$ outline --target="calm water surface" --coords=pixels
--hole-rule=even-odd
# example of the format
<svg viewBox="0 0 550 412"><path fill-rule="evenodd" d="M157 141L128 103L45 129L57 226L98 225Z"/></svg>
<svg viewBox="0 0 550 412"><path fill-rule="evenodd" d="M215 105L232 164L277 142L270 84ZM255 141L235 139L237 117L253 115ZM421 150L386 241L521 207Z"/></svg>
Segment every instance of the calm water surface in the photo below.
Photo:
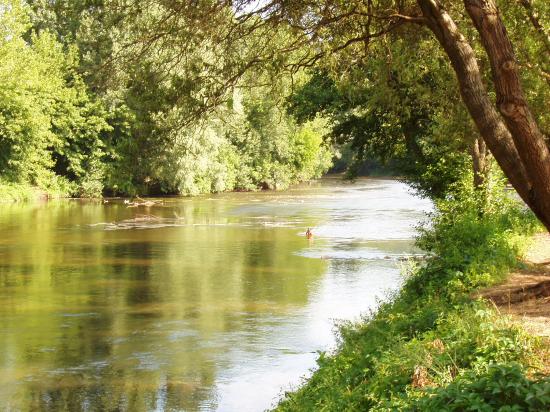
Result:
<svg viewBox="0 0 550 412"><path fill-rule="evenodd" d="M298 384L315 364L317 352L334 346L334 321L355 318L376 305L376 300L400 285L399 259L416 253L412 246L414 227L430 208L429 202L412 196L405 185L391 180L361 180L353 185L327 179L284 192L222 194L188 199L170 198L153 207L128 208L122 201L99 202L63 201L34 205L0 205L0 410L27 411L147 411L180 410L261 411L272 406L282 392ZM313 227L314 239L308 242L303 235L307 227Z"/></svg>

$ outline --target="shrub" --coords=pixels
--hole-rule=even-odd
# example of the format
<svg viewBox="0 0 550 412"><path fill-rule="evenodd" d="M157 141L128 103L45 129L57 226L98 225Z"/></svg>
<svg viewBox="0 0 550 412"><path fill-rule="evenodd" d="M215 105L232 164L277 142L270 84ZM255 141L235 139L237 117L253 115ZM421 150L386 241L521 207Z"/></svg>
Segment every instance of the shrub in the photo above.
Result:
<svg viewBox="0 0 550 412"><path fill-rule="evenodd" d="M550 377L544 377L537 381L533 381L526 378L524 368L518 364L511 364L507 365L491 365L486 372L482 373L469 372L458 378L447 386L428 391L429 395L418 399L406 410L413 411L495 411L507 412L518 411L541 411L550 409Z"/></svg>

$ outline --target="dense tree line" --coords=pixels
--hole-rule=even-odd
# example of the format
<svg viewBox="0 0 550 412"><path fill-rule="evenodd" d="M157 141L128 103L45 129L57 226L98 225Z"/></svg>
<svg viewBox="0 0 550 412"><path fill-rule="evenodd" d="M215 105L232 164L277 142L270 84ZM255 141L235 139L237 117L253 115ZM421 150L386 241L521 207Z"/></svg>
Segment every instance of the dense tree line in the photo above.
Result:
<svg viewBox="0 0 550 412"><path fill-rule="evenodd" d="M290 92L290 76L270 77L265 70L246 71L213 103L202 97L209 89L208 83L199 78L209 50L200 43L191 44L185 51L185 64L173 64L174 49L164 50L164 46L155 44L146 52L139 53L127 45L139 42L140 34L134 25L127 24L129 9L115 7L117 2L87 1L33 1L5 0L0 3L0 54L0 186L35 186L43 191L62 195L97 196L104 194L152 194L167 193L192 194L230 190L253 190L261 188L284 188L293 183L319 177L331 164L331 148L323 141L324 125L319 119L299 124L284 109L284 99ZM145 21L155 14L155 9L147 9L140 18ZM116 54L121 50L127 50L123 60Z"/></svg>

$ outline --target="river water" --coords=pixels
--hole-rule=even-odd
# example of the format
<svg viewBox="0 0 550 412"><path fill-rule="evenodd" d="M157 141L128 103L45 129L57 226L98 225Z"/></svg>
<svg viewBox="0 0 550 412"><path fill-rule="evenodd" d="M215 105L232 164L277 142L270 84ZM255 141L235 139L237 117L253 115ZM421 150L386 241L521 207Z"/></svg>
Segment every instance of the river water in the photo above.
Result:
<svg viewBox="0 0 550 412"><path fill-rule="evenodd" d="M334 326L336 321L354 319L375 306L378 299L399 287L401 258L417 253L413 247L414 228L431 207L428 201L412 196L404 184L391 180L365 179L351 184L335 179L325 179L284 192L235 193L186 198L167 198L152 207L129 207L120 200L106 202L69 200L35 204L0 205L0 410L27 411L197 411L261 411L273 405L282 392L296 386L315 364L317 352L335 347ZM307 240L303 234L311 226L315 238Z"/></svg>

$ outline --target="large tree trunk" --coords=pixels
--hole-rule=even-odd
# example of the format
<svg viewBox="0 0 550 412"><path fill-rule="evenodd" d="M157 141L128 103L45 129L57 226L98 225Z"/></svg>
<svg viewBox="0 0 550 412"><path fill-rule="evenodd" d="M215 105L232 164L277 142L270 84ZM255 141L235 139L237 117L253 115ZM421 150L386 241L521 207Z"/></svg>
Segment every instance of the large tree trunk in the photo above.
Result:
<svg viewBox="0 0 550 412"><path fill-rule="evenodd" d="M532 186L531 196L545 216L550 216L550 152L543 136L528 106L522 87L512 46L494 0L464 0L466 8L480 35L482 43L490 60L492 75L496 90L497 100L497 106L511 134Z"/></svg>
<svg viewBox="0 0 550 412"><path fill-rule="evenodd" d="M512 185L521 197L546 227L550 232L550 197L546 196L546 191L544 187L549 183L543 183L539 174L533 182L525 166L510 132L488 96L473 49L466 39L460 32L452 18L443 8L438 0L417 0L427 24L436 37L448 56L458 79L461 95L464 102L482 137L500 166ZM524 143L529 146L529 142Z"/></svg>

